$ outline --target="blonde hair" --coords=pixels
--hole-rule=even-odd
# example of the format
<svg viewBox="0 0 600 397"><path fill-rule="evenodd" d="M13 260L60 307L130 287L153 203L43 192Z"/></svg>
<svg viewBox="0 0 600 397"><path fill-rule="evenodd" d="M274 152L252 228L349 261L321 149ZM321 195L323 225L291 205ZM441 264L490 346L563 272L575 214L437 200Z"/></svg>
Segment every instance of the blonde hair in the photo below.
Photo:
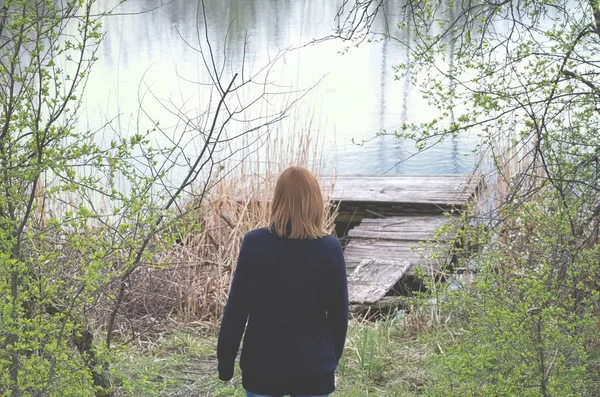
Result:
<svg viewBox="0 0 600 397"><path fill-rule="evenodd" d="M272 204L271 217L269 227L281 237L286 237L294 239L313 239L321 237L327 234L324 225L324 204L322 194L317 179L307 168L293 166L286 169L279 175L276 185Z"/></svg>

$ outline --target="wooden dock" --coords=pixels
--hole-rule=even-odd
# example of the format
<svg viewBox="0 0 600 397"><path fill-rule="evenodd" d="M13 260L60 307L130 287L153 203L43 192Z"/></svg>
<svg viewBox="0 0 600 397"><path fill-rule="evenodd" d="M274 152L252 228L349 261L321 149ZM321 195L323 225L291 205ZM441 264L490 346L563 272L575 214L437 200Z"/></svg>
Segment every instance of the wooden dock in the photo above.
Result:
<svg viewBox="0 0 600 397"><path fill-rule="evenodd" d="M458 214L473 197L480 187L483 179L478 175L442 175L430 176L339 177L335 179L330 199L339 206L339 214L336 220L338 235L345 235L347 242L344 251L348 273L350 303L371 304L378 302L404 277L414 277L416 267L427 273L436 272L450 260L450 248L444 244L452 235L441 236L435 251L442 254L433 259L422 243L433 240L435 229L450 221L452 216Z"/></svg>

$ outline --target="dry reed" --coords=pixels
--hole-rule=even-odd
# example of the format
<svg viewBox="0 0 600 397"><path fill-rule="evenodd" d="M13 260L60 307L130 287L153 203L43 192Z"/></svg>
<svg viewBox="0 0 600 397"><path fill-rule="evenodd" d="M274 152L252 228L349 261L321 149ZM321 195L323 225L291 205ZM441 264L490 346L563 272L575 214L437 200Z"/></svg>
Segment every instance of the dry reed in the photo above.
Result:
<svg viewBox="0 0 600 397"><path fill-rule="evenodd" d="M216 181L206 193L199 205L193 200L188 204L195 206L194 216L198 231L181 237L180 245L168 248L164 261L166 265L159 269L146 265L133 275L132 284L136 286L130 293L126 311L131 316L155 319L171 318L178 322L193 323L207 327L218 326L227 297L232 275L235 269L237 257L244 234L253 229L268 225L270 214L270 204L278 174L289 165L307 166L318 178L323 176L325 160L321 143L306 129L292 136L282 133L275 133L266 139L263 144L234 169L224 170L216 176ZM336 210L328 199L332 190L331 179L321 186L326 202L326 223L328 231L333 232Z"/></svg>
<svg viewBox="0 0 600 397"><path fill-rule="evenodd" d="M518 136L514 125L513 130L508 130L488 138L486 146L482 147L480 153L480 161L476 168L486 176L486 188L476 200L478 207L475 212L486 216L493 221L497 221L497 211L506 204L518 202L526 199L539 191L545 176L543 169L536 154L536 142L534 136L523 138Z"/></svg>

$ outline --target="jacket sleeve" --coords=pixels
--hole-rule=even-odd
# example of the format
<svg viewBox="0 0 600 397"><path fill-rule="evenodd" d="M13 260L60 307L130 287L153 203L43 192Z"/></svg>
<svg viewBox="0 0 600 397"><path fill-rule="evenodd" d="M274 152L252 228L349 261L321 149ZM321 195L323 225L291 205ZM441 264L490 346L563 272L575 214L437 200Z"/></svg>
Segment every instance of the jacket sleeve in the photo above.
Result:
<svg viewBox="0 0 600 397"><path fill-rule="evenodd" d="M333 274L330 291L328 308L327 309L327 320L329 329L332 337L336 359L338 363L343 353L348 325L348 290L346 270L346 266L341 246L336 239L334 249L335 251L333 263Z"/></svg>
<svg viewBox="0 0 600 397"><path fill-rule="evenodd" d="M247 238L246 236L242 243L235 272L234 274L219 333L217 348L218 368L219 378L224 381L232 379L234 371L234 364L248 317L250 296L249 289L249 269L251 262Z"/></svg>

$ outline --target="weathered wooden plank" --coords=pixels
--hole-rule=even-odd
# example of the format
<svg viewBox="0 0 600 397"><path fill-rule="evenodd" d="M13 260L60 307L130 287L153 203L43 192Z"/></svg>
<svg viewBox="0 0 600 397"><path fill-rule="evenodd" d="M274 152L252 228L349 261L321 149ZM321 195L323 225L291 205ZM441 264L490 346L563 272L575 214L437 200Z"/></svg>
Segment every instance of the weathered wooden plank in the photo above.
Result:
<svg viewBox="0 0 600 397"><path fill-rule="evenodd" d="M383 252L379 253L375 251L356 250L356 251L350 253L345 257L347 262L354 261L358 262L361 260L370 258L375 259L385 259L399 261L408 261L412 263L418 263L426 261L431 259L431 258L418 253L410 252L401 252L397 251L393 252ZM440 254L439 257L443 257Z"/></svg>
<svg viewBox="0 0 600 397"><path fill-rule="evenodd" d="M435 229L450 221L450 218L446 216L435 215L433 216L416 216L398 217L376 218L364 218L359 225L349 231L348 236L355 239L370 239L424 241L434 239ZM448 235L439 237L443 240L451 237Z"/></svg>
<svg viewBox="0 0 600 397"><path fill-rule="evenodd" d="M380 252L373 250L361 250L357 249L345 255L346 262L359 262L364 259L382 259L398 261L407 261L414 264L430 261L438 263L440 260L445 261L446 259L446 255L442 256L440 254L440 259L437 258L433 259L426 256L422 253L406 251L405 252L399 251L390 251Z"/></svg>
<svg viewBox="0 0 600 397"><path fill-rule="evenodd" d="M396 241L385 240L363 239L352 239L346 246L346 250L357 248L356 249L374 250L378 251L384 249L386 250L391 249L401 251L416 251L421 249L418 245L418 241L408 241L404 240Z"/></svg>
<svg viewBox="0 0 600 397"><path fill-rule="evenodd" d="M392 312L399 309L402 305L403 301L397 296L385 296L375 303L355 304L352 305L351 310L355 312L363 312L368 311L375 310L383 312Z"/></svg>
<svg viewBox="0 0 600 397"><path fill-rule="evenodd" d="M437 270L441 270L442 260L428 260L418 259L416 260L405 260L405 262L408 262L411 268L418 266L425 266L430 267ZM357 258L354 260L350 260L346 262L347 268L348 273L351 273L361 262L365 260L365 258L361 259ZM398 258L391 258L381 257L376 260L385 261L392 261L399 262Z"/></svg>
<svg viewBox="0 0 600 397"><path fill-rule="evenodd" d="M336 186L330 193L334 195L343 192L358 191L366 189L369 190L376 190L382 193L391 192L402 192L407 191L422 192L458 193L471 193L475 190L476 186L454 182L443 181L435 182L430 185L419 183L407 186L395 183L395 181L390 181L390 183L381 183L367 179L363 180L359 180L351 184L345 183L342 181L336 182Z"/></svg>
<svg viewBox="0 0 600 397"><path fill-rule="evenodd" d="M362 209L367 208L371 209L382 208L389 210L400 210L399 215L405 215L405 211L408 210L415 211L415 215L420 213L425 214L434 214L430 212L424 212L422 210L431 211L432 207L431 203L401 202L371 201L367 200L365 201L343 201L335 202L340 208L348 210L349 209ZM445 203L436 203L435 205L441 208L448 207L453 207ZM389 213L384 216L394 216Z"/></svg>
<svg viewBox="0 0 600 397"><path fill-rule="evenodd" d="M371 216L371 214L365 212L364 208L354 211L346 211L348 210L339 211L336 217L336 222L340 223L347 222L355 222L359 221L365 217L363 216ZM453 208L455 209L463 206L461 205L453 206L452 208L448 207L440 209L437 204L434 209L433 207L427 209L419 210L418 212L414 212L411 210L395 210L393 211L377 209L378 212L389 215L400 215L404 214L409 215L413 213L431 213L435 211L440 214Z"/></svg>
<svg viewBox="0 0 600 397"><path fill-rule="evenodd" d="M346 256L350 257L357 256L362 256L365 258L376 258L380 256L397 257L404 257L408 255L412 257L424 257L423 253L418 252L407 247L400 247L396 248L391 244L387 246L383 245L354 245L350 247L346 246L345 253L347 250Z"/></svg>
<svg viewBox="0 0 600 397"><path fill-rule="evenodd" d="M375 303L385 295L400 279L410 267L410 263L406 262L390 261L370 259L365 259L348 275L349 302L354 303Z"/></svg>
<svg viewBox="0 0 600 397"><path fill-rule="evenodd" d="M410 229L432 230L447 223L450 220L446 220L442 218L434 219L428 221L412 220L408 219L405 221L391 222L387 220L379 222L365 222L366 217L361 221L361 225L356 228L369 229L371 230L376 229L395 231Z"/></svg>
<svg viewBox="0 0 600 397"><path fill-rule="evenodd" d="M435 203L436 204L426 203L406 203L402 204L382 202L378 203L372 202L341 202L338 208L338 214L336 218L337 222L349 222L355 220L361 220L366 217L373 218L378 216L374 214L378 214L383 217L394 216L410 216L433 215L439 216L453 209L462 209L467 202L455 205Z"/></svg>
<svg viewBox="0 0 600 397"><path fill-rule="evenodd" d="M374 256L373 253L355 253L347 256L346 260L348 267L352 263L356 264L365 259L376 259L397 261L408 262L412 264L415 264L427 262L438 263L442 260L436 259L425 258L417 254L406 253L405 255L400 255L396 252L397 253L383 253L377 256Z"/></svg>
<svg viewBox="0 0 600 397"><path fill-rule="evenodd" d="M373 224L380 225L384 227L398 225L418 223L423 223L425 224L445 222L449 221L451 219L449 216L431 215L414 215L412 216L387 216L383 218L364 218L361 223L361 226L368 224Z"/></svg>
<svg viewBox="0 0 600 397"><path fill-rule="evenodd" d="M356 245L349 248L347 246L344 252L345 252L345 257L351 258L356 257L370 258L387 257L393 258L398 260L398 258L427 258L431 256L425 251L408 249L403 247L399 248L395 248L392 246L384 246L380 245L374 246L360 246Z"/></svg>
<svg viewBox="0 0 600 397"><path fill-rule="evenodd" d="M460 193L438 192L434 193L425 191L404 191L384 192L374 189L363 189L352 191L345 191L338 195L332 195L330 200L349 202L353 201L362 202L395 202L404 203L427 204L440 204L459 205L463 204L471 198L473 194L465 193Z"/></svg>
<svg viewBox="0 0 600 397"><path fill-rule="evenodd" d="M408 277L414 277L416 269L418 268L425 274L435 274L439 273L441 268L441 264L437 262L433 263L426 262L428 263L411 263L408 269L405 274ZM347 268L348 272L352 272L356 268L360 262L347 262Z"/></svg>
<svg viewBox="0 0 600 397"><path fill-rule="evenodd" d="M415 277L416 273L416 269L420 269L418 271L426 275L435 275L440 273L441 267L437 264L428 264L421 263L417 264L411 264L405 274L406 277ZM349 271L353 270L357 265L348 268Z"/></svg>
<svg viewBox="0 0 600 397"><path fill-rule="evenodd" d="M431 256L433 247L427 245L423 247L418 247L418 241L369 239L355 239L349 242L344 251L345 260L349 271L358 265L362 260L369 259L385 260L401 262L407 262L411 265L406 273L409 276L414 276L415 268L420 267L426 272L437 271L448 262L450 256L444 252L450 252L450 248L441 243L434 247L439 257L432 259Z"/></svg>
<svg viewBox="0 0 600 397"><path fill-rule="evenodd" d="M325 176L319 178L322 186L338 185L351 186L361 182L367 181L372 184L386 185L400 187L411 187L434 188L441 185L475 185L479 183L480 175L452 174L447 175L397 175L373 176L357 175L355 176L349 175L333 177Z"/></svg>
<svg viewBox="0 0 600 397"><path fill-rule="evenodd" d="M443 241L452 238L451 232L438 238L437 245L427 245L419 246L420 242L433 240L436 229L450 221L452 217L442 216L443 212L456 208L463 208L481 186L483 179L478 175L423 175L419 176L343 177L331 180L330 199L339 202L339 219L349 222L355 222L362 219L362 223L348 232L350 240L345 248L344 253L349 273L349 286L352 285L352 302L374 303L383 297L398 280L397 273L401 271L403 275L414 275L415 269L420 268L426 273L435 272L450 259L450 247ZM392 265L399 263L404 265L400 270ZM434 252L438 257L432 258ZM377 262L380 266L374 267Z"/></svg>
<svg viewBox="0 0 600 397"><path fill-rule="evenodd" d="M360 263L348 277L348 280L357 283L378 283L380 284L393 283L397 282L409 265L409 263L405 261L397 261L387 260L383 261L375 259L364 259Z"/></svg>
<svg viewBox="0 0 600 397"><path fill-rule="evenodd" d="M397 248L392 245L385 246L381 245L362 246L358 245L355 245L351 247L346 247L344 253L346 259L357 258L375 258L384 257L397 260L405 260L413 259L417 260L422 259L427 259L431 258L431 251L425 250L414 250L404 247ZM447 246L441 246L436 249L443 252L445 252ZM443 255L435 255L439 257Z"/></svg>
<svg viewBox="0 0 600 397"><path fill-rule="evenodd" d="M396 223L392 223L385 225L372 223L372 224L367 223L367 224L362 223L358 226L351 230L376 231L388 232L417 231L435 231L435 229L447 223L448 222L441 221L439 222L416 222Z"/></svg>
<svg viewBox="0 0 600 397"><path fill-rule="evenodd" d="M472 177L470 180L468 175L392 175L388 176L339 176L331 183L334 189L358 186L367 184L370 186L387 186L395 188L404 188L408 189L413 188L424 190L434 190L441 187L452 188L474 187L481 183L481 176ZM327 184L323 186L329 186L329 182Z"/></svg>
<svg viewBox="0 0 600 397"><path fill-rule="evenodd" d="M360 232L372 232L391 233L414 232L429 232L433 233L438 228L444 224L442 223L436 224L434 223L430 225L422 224L424 225L414 224L403 224L391 225L387 227L382 227L378 225L361 225L351 229L351 231Z"/></svg>
<svg viewBox="0 0 600 397"><path fill-rule="evenodd" d="M368 185L364 186L356 186L337 189L331 193L334 200L338 194L344 196L360 194L360 193L367 192L371 195L375 194L379 194L383 195L388 194L405 194L403 195L411 194L417 196L431 196L435 197L440 196L456 196L463 195L468 196L473 193L470 189L463 191L452 188L450 189L438 188L434 190L432 189L414 189L394 188L379 186L371 186Z"/></svg>
<svg viewBox="0 0 600 397"><path fill-rule="evenodd" d="M390 231L372 230L361 230L353 229L348 232L348 237L352 238L371 239L383 240L408 241L418 242L421 241L430 241L434 239L435 235L434 231L409 230L388 232ZM447 234L438 236L437 240L442 241L449 240L451 236Z"/></svg>
<svg viewBox="0 0 600 397"><path fill-rule="evenodd" d="M422 176L417 175L413 176L380 176L358 177L338 177L334 180L324 178L334 186L329 195L333 201L359 201L396 202L459 205L470 199L473 194L481 183L481 176L455 175L429 175Z"/></svg>
<svg viewBox="0 0 600 397"><path fill-rule="evenodd" d="M428 223L422 222L410 222L405 223L391 223L387 225L377 224L362 224L352 229L354 230L375 231L379 230L383 232L391 232L414 231L433 231L437 228L443 225L448 222L432 222Z"/></svg>

